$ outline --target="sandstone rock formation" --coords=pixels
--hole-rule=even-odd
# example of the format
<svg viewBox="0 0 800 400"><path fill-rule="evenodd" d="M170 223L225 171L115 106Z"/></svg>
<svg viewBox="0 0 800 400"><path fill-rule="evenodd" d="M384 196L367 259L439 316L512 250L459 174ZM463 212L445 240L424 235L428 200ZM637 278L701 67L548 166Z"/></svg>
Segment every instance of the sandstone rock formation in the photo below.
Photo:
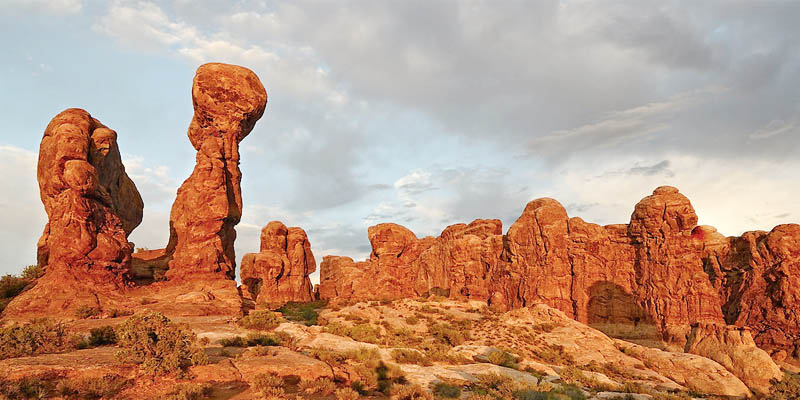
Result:
<svg viewBox="0 0 800 400"><path fill-rule="evenodd" d="M191 176L180 187L170 215L170 240L166 250L170 261L166 275L169 280L182 281L197 279L233 279L235 272L234 240L236 235L234 228L241 218L242 204L240 188L241 174L239 167L239 144L250 132L263 113L267 102L267 94L257 76L250 70L240 66L213 63L200 66L193 81L192 95L195 112L188 130L188 136L197 153L196 164Z"/></svg>
<svg viewBox="0 0 800 400"><path fill-rule="evenodd" d="M532 200L504 236L498 220L477 220L468 225L460 224L446 228L439 237L418 239L412 232L396 224L383 224L370 228L369 237L374 251L368 260L356 263L350 258L326 256L320 267L319 296L324 299L363 300L420 296L433 293L454 298L487 301L491 307L501 311L544 303L616 337L666 343L676 349L683 349L692 334L691 324L728 324L753 327L756 344L769 349L779 359L786 357L797 360L800 337L798 321L800 233L799 225L782 225L769 232L749 232L740 237L725 238L712 227L697 225L697 216L689 200L672 187L660 187L636 205L629 224L601 226L568 216L564 208L554 199Z"/></svg>
<svg viewBox="0 0 800 400"><path fill-rule="evenodd" d="M306 234L303 229L296 227L287 228L284 224L278 221L272 221L262 229L260 252L247 254L242 258L241 273L242 282L252 298L257 304L272 305L281 305L288 302L308 302L313 300L313 288L308 275L316 271L316 263Z"/></svg>
<svg viewBox="0 0 800 400"><path fill-rule="evenodd" d="M142 200L134 184L126 174L117 144L117 134L83 110L73 108L61 112L47 126L41 143L37 171L41 199L48 217L48 222L38 244L38 260L46 274L38 280L36 287L22 295L9 305L5 315L22 314L58 314L69 308L84 304L97 307L115 295L114 291L123 287L130 263L133 246L126 238L141 221L143 208Z"/></svg>

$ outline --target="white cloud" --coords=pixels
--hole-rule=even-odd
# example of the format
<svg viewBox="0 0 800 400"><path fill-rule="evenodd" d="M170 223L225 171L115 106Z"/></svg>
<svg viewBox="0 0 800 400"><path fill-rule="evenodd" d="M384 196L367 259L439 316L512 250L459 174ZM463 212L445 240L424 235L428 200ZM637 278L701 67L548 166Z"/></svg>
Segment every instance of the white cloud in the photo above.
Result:
<svg viewBox="0 0 800 400"><path fill-rule="evenodd" d="M36 175L36 167L38 160L37 153L12 146L0 146L0 165L3 165L3 172L0 177L0 241L6 250L4 254L4 261L0 266L0 274L18 274L24 266L36 263L36 245L47 221L43 206L39 197L39 190Z"/></svg>
<svg viewBox="0 0 800 400"><path fill-rule="evenodd" d="M74 14L80 12L83 5L81 0L2 0L0 3L0 14L15 12L25 12L27 13L34 12L63 15Z"/></svg>
<svg viewBox="0 0 800 400"><path fill-rule="evenodd" d="M139 48L155 50L165 46L171 46L180 45L197 39L197 33L194 28L184 23L171 21L168 15L156 4L148 1L127 1L115 0L109 8L108 14L99 19L93 28L98 31Z"/></svg>
<svg viewBox="0 0 800 400"><path fill-rule="evenodd" d="M751 134L750 135L750 139L766 139L774 136L790 134L791 133L800 134L800 114L796 114L787 119L778 119L772 120L764 126Z"/></svg>

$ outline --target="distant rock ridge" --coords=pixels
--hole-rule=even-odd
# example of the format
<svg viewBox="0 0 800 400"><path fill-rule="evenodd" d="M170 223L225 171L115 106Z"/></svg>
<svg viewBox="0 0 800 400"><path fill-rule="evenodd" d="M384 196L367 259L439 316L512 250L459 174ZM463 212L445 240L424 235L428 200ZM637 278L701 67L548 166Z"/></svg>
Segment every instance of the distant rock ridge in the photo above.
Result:
<svg viewBox="0 0 800 400"><path fill-rule="evenodd" d="M751 328L756 343L780 358L799 356L800 335L800 225L780 225L771 232L748 232L739 237L724 237L708 226L697 226L698 218L689 200L674 187L662 186L636 204L629 225L596 225L568 215L561 204L550 198L532 200L504 236L500 220L479 220L446 228L439 237L418 238L409 230L397 224L381 224L368 228L372 252L368 260L356 262L347 257L326 256L321 263L318 296L322 299L340 301L394 299L435 294L457 299L480 300L501 311L544 303L581 322L624 337L646 340L663 340L682 347L691 339L693 324L733 325Z"/></svg>

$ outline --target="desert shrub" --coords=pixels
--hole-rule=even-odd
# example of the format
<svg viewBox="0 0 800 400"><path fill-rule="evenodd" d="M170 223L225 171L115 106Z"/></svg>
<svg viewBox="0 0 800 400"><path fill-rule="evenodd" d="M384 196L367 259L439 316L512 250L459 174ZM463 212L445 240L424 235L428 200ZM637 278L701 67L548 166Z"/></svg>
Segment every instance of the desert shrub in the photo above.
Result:
<svg viewBox="0 0 800 400"><path fill-rule="evenodd" d="M245 337L237 336L221 339L217 342L224 347L241 347L264 346L276 346L280 344L280 340L271 335L259 334L249 334Z"/></svg>
<svg viewBox="0 0 800 400"><path fill-rule="evenodd" d="M451 346L457 346L463 344L465 340L464 334L447 323L438 323L428 327L428 329L430 334L438 340Z"/></svg>
<svg viewBox="0 0 800 400"><path fill-rule="evenodd" d="M29 265L24 268L21 274L21 278L30 280L34 280L39 278L44 274L44 270L39 265L33 264L35 265Z"/></svg>
<svg viewBox="0 0 800 400"><path fill-rule="evenodd" d="M410 317L406 317L405 320L406 324L411 325L415 325L419 323L419 319L415 316L408 316Z"/></svg>
<svg viewBox="0 0 800 400"><path fill-rule="evenodd" d="M306 326L318 325L318 309L324 308L327 302L322 300L317 301L304 303L291 302L286 304L277 310L282 313L287 320L304 323Z"/></svg>
<svg viewBox="0 0 800 400"><path fill-rule="evenodd" d="M782 380L778 381L773 379L771 390L771 399L779 400L800 399L800 377L799 375L786 372Z"/></svg>
<svg viewBox="0 0 800 400"><path fill-rule="evenodd" d="M281 323L283 322L283 319L273 312L269 311L251 311L250 313L239 320L238 324L245 329L262 330L271 330L277 327Z"/></svg>
<svg viewBox="0 0 800 400"><path fill-rule="evenodd" d="M514 369L518 369L517 361L517 357L510 353L504 350L498 350L490 353L488 357L490 363L501 366Z"/></svg>
<svg viewBox="0 0 800 400"><path fill-rule="evenodd" d="M5 275L0 278L0 312L2 312L10 301L19 294L23 292L26 287L33 282L33 280L25 277L18 277L11 275Z"/></svg>
<svg viewBox="0 0 800 400"><path fill-rule="evenodd" d="M427 366L432 365L428 359L425 354L417 350L409 349L393 349L391 354L395 361L401 364L413 364Z"/></svg>
<svg viewBox="0 0 800 400"><path fill-rule="evenodd" d="M16 357L41 353L48 353L57 352L65 349L70 344L63 324L46 318L35 319L25 324L14 324L0 329L0 359Z"/></svg>
<svg viewBox="0 0 800 400"><path fill-rule="evenodd" d="M208 398L211 394L213 390L211 385L209 384L181 383L172 388L167 394L166 400L198 400Z"/></svg>
<svg viewBox="0 0 800 400"><path fill-rule="evenodd" d="M320 394L318 395L327 396L333 394L336 389L335 383L331 379L322 378L322 379L302 381L299 386L300 391L307 393Z"/></svg>
<svg viewBox="0 0 800 400"><path fill-rule="evenodd" d="M426 353L427 360L431 362L445 362L451 364L467 364L473 361L460 354L453 352L449 345L437 343L435 344L427 344L422 346Z"/></svg>
<svg viewBox="0 0 800 400"><path fill-rule="evenodd" d="M72 399L91 399L112 398L131 383L128 379L116 374L111 374L100 377L80 377L72 379L65 379L58 382L56 390L61 396Z"/></svg>
<svg viewBox="0 0 800 400"><path fill-rule="evenodd" d="M53 381L39 376L27 376L18 380L10 381L4 380L0 380L0 398L5 399L38 399L46 397L53 389Z"/></svg>
<svg viewBox="0 0 800 400"><path fill-rule="evenodd" d="M378 343L379 341L380 334L377 328L367 323L348 326L338 323L331 323L325 326L324 331L333 334L341 336L347 336L357 341L369 343Z"/></svg>
<svg viewBox="0 0 800 400"><path fill-rule="evenodd" d="M87 340L90 346L95 347L105 345L115 344L117 341L116 333L114 327L107 325L96 328L90 329L90 334Z"/></svg>
<svg viewBox="0 0 800 400"><path fill-rule="evenodd" d="M207 363L207 358L204 352L195 344L196 336L187 325L174 323L162 314L157 312L145 312L135 314L118 327L116 332L118 345L123 348L115 354L119 360L138 363L143 371L150 374L180 373L190 365L198 365Z"/></svg>
<svg viewBox="0 0 800 400"><path fill-rule="evenodd" d="M253 386L254 390L263 396L269 398L281 398L284 393L283 385L284 385L283 379L274 374L259 374L254 377Z"/></svg>
<svg viewBox="0 0 800 400"><path fill-rule="evenodd" d="M433 400L434 396L430 393L425 390L419 385L402 385L404 386L399 386L392 391L391 400Z"/></svg>
<svg viewBox="0 0 800 400"><path fill-rule="evenodd" d="M74 316L79 319L86 319L100 314L102 311L100 308L91 306L85 304L78 307L74 312Z"/></svg>
<svg viewBox="0 0 800 400"><path fill-rule="evenodd" d="M450 398L456 398L460 397L461 393L460 387L456 385L443 382L435 383L433 390L433 394L439 397Z"/></svg>
<svg viewBox="0 0 800 400"><path fill-rule="evenodd" d="M335 391L336 399L339 400L356 400L360 398L360 394L356 390L349 388L342 388Z"/></svg>
<svg viewBox="0 0 800 400"><path fill-rule="evenodd" d="M198 343L202 346L206 346L210 344L210 340L206 335L198 340Z"/></svg>
<svg viewBox="0 0 800 400"><path fill-rule="evenodd" d="M552 345L548 344L543 348L532 348L531 350L538 359L548 364L565 365L569 365L574 364L574 359L570 354L566 353L561 345Z"/></svg>
<svg viewBox="0 0 800 400"><path fill-rule="evenodd" d="M573 400L585 400L587 399L586 395L583 390L579 387L572 385L569 384L565 385L560 385L553 389L551 393L560 394L566 395L568 399Z"/></svg>

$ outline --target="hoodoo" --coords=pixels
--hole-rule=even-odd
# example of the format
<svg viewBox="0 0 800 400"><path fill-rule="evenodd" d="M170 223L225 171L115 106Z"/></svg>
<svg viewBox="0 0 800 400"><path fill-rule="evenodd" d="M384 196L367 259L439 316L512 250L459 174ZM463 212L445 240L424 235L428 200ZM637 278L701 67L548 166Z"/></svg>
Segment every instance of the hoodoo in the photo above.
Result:
<svg viewBox="0 0 800 400"><path fill-rule="evenodd" d="M46 127L40 146L37 174L41 199L48 217L48 222L38 243L38 262L45 272L33 288L17 298L7 308L4 315L28 314L54 315L81 306L99 307L114 303L121 296L118 292L125 284L133 246L126 238L142 220L143 202L135 185L125 173L117 143L117 133L104 125L84 110L73 108L59 113Z"/></svg>
<svg viewBox="0 0 800 400"><path fill-rule="evenodd" d="M180 281L200 279L233 279L235 275L234 241L236 236L235 227L240 220L242 211L241 174L239 167L239 144L250 132L265 110L268 96L258 77L251 70L239 66L215 63L200 66L195 76L192 89L194 112L188 131L189 140L197 152L195 169L179 189L170 214L170 240L166 250L170 267L166 273L166 279Z"/></svg>

